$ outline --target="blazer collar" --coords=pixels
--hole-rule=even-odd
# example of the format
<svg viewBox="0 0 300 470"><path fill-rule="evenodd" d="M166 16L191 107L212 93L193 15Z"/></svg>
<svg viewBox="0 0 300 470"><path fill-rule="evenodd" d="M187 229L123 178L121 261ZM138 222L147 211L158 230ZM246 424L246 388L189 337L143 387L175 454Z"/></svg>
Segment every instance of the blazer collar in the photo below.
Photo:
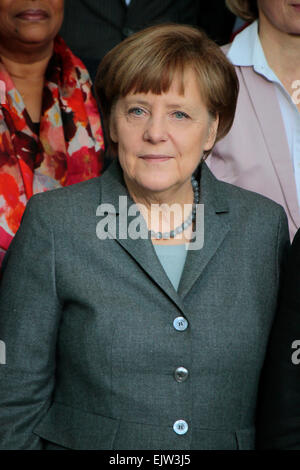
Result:
<svg viewBox="0 0 300 470"><path fill-rule="evenodd" d="M116 240L140 266L143 270L176 305L182 312L186 314L183 300L198 279L224 239L230 227L227 217L229 211L229 207L224 189L224 183L219 182L210 171L204 162L199 168L196 175L200 180L201 204L204 204L204 243L203 248L196 250L189 250L179 287L176 292L157 257L150 238L136 240L129 238L120 238L117 231ZM101 185L101 204L106 204L107 212L113 213L115 209L117 223L124 215L120 209L120 196L127 196L128 206L134 203L126 188L121 168L118 161L114 161L100 179ZM127 216L127 227L137 215L133 216Z"/></svg>
<svg viewBox="0 0 300 470"><path fill-rule="evenodd" d="M204 206L203 248L196 250L189 250L187 256L185 265L178 289L178 293L182 299L188 294L197 280L201 275L223 241L230 229L229 216L230 211L224 184L216 179L204 162L199 169L200 183L200 202Z"/></svg>

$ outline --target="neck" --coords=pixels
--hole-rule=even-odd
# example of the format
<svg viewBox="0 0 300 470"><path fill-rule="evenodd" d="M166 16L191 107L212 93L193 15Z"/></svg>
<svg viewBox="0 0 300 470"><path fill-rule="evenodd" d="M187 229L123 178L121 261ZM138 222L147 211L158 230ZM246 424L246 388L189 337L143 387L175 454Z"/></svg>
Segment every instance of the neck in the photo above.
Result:
<svg viewBox="0 0 300 470"><path fill-rule="evenodd" d="M152 204L159 205L165 204L167 205L178 204L182 205L187 204L193 204L193 190L190 178L178 187L176 186L172 187L165 191L146 191L137 184L129 179L124 174L124 179L130 194L135 203L145 205L147 209L151 209Z"/></svg>
<svg viewBox="0 0 300 470"><path fill-rule="evenodd" d="M178 187L171 188L166 191L160 192L146 192L137 185L127 179L124 174L124 178L129 192L132 198L137 205L146 222L148 229L154 230L156 232L169 232L181 224L189 215L191 211L194 198L194 193L190 179Z"/></svg>
<svg viewBox="0 0 300 470"><path fill-rule="evenodd" d="M25 51L19 52L15 51L13 52L7 49L4 50L0 45L0 54L1 60L11 77L23 80L30 80L30 81L43 79L45 74L46 69L53 52L53 41L45 50L45 48L29 52Z"/></svg>
<svg viewBox="0 0 300 470"><path fill-rule="evenodd" d="M300 35L294 35L283 32L274 27L268 20L262 12L260 12L259 27L259 36L267 61L270 67L275 73L280 80L284 83L291 82L290 84L300 76L300 62L299 58L300 44Z"/></svg>

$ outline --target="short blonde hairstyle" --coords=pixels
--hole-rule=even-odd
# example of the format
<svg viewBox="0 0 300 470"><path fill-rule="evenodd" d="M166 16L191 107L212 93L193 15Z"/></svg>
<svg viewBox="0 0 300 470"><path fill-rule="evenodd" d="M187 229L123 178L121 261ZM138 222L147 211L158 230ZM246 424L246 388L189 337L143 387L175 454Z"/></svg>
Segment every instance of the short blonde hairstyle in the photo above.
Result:
<svg viewBox="0 0 300 470"><path fill-rule="evenodd" d="M226 5L229 10L237 16L245 20L246 21L251 22L257 19L258 17L258 13L257 0L225 0Z"/></svg>
<svg viewBox="0 0 300 470"><path fill-rule="evenodd" d="M100 64L95 81L95 91L104 119L104 124L109 145L109 150L115 153L117 148L110 138L109 131L109 122L112 109L118 98L126 96L129 92L138 93L144 93L151 92L155 94L160 94L169 90L174 76L179 73L181 77L181 88L180 93L184 94L183 78L185 69L193 69L197 79L201 96L208 110L212 117L219 116L219 124L216 141L225 136L231 128L234 117L239 87L235 69L218 46L202 31L190 26L175 24L164 24L150 27L133 34L108 52Z"/></svg>

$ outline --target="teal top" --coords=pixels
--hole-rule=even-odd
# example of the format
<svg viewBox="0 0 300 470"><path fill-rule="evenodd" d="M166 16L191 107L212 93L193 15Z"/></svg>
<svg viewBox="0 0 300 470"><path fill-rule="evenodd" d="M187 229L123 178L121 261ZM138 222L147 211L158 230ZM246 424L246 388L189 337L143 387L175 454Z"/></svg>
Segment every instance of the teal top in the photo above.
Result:
<svg viewBox="0 0 300 470"><path fill-rule="evenodd" d="M183 270L187 254L186 244L174 245L159 245L153 244L156 253L158 258L164 269L168 277L173 285L175 290L177 291Z"/></svg>

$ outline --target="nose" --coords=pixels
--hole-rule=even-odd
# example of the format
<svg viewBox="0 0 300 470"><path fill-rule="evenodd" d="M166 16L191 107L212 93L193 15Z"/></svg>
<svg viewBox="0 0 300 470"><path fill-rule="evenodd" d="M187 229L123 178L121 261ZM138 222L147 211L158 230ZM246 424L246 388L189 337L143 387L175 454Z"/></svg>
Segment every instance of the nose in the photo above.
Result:
<svg viewBox="0 0 300 470"><path fill-rule="evenodd" d="M147 121L145 125L144 134L144 140L149 142L153 144L159 143L167 140L168 138L167 124L164 116L152 115Z"/></svg>

